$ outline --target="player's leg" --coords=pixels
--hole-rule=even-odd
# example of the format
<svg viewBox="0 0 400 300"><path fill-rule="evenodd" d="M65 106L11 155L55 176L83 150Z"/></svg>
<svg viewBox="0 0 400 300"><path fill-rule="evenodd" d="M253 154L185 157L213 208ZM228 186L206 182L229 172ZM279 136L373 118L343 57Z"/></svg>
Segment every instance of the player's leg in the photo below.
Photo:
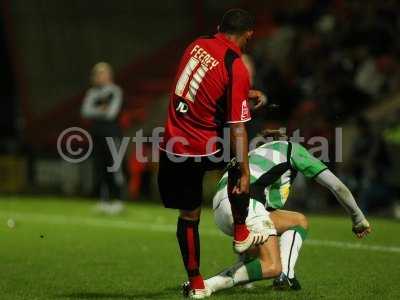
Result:
<svg viewBox="0 0 400 300"><path fill-rule="evenodd" d="M106 201L106 194L102 192L102 187L105 183L106 169L106 159L105 161L106 153L104 147L103 138L92 134L93 138L93 149L94 171L94 180L95 178L94 186L95 188L94 193L95 197L99 197L101 201Z"/></svg>
<svg viewBox="0 0 400 300"><path fill-rule="evenodd" d="M288 284L293 289L301 289L300 285L295 277L295 266L304 240L306 239L308 230L308 224L307 219L302 213L280 210L270 213L270 218L274 223L278 233L281 234L280 241L280 247L282 266L282 271L284 275L277 279L274 283L275 286L287 286L285 276L289 279Z"/></svg>
<svg viewBox="0 0 400 300"><path fill-rule="evenodd" d="M230 288L234 286L256 281L277 277L281 272L281 265L278 240L276 236L270 236L266 242L263 245L257 246L256 258L250 258L246 261L239 262L215 276L205 280L207 288L214 292Z"/></svg>
<svg viewBox="0 0 400 300"><path fill-rule="evenodd" d="M228 169L228 184L227 189L233 223L233 235L234 241L233 245L234 247L234 251L238 253L243 253L251 247L264 243L268 237L268 235L264 235L262 231L256 233L249 230L246 222L248 215L248 211L250 199L250 194L241 194L239 195L232 193L234 187L236 186L237 182L241 175L240 171L237 165L234 165Z"/></svg>
<svg viewBox="0 0 400 300"><path fill-rule="evenodd" d="M177 162L172 156L172 159L163 152L161 152L159 166L158 181L161 198L166 208L179 209L180 213L178 218L176 234L185 269L189 279L191 291L191 295L195 298L203 298L206 294L203 279L200 273L200 241L198 228L200 217L202 197L202 185L204 174L204 170L202 164L196 162L192 159L188 159L183 162Z"/></svg>
<svg viewBox="0 0 400 300"><path fill-rule="evenodd" d="M97 136L93 134L93 157L94 161L95 195L100 200L96 207L99 212L105 213L109 213L110 193L109 187L107 183L107 178L109 175L107 171L107 156L108 150L107 146L103 137Z"/></svg>
<svg viewBox="0 0 400 300"><path fill-rule="evenodd" d="M280 274L281 270L281 266L278 243L275 229L270 227L271 222L267 214L269 214L261 203L251 200L247 221L249 228L253 231L265 231L271 235L264 244L246 251L246 259L241 260L236 264L215 276L205 281L206 287L214 291L229 288L235 285L259 280L267 278L273 278ZM215 221L220 230L226 234L232 236L234 231L233 226L233 219L230 202L227 198L223 199L214 199L214 203L219 203L214 209L214 215Z"/></svg>
<svg viewBox="0 0 400 300"><path fill-rule="evenodd" d="M228 191L229 201L231 206L231 210L233 219L233 236L235 241L242 241L246 239L249 233L246 224L246 219L248 214L249 198L249 194L237 195L233 194L232 191L240 177L240 171L237 165L234 165L228 169Z"/></svg>
<svg viewBox="0 0 400 300"><path fill-rule="evenodd" d="M199 207L196 209L191 211L185 210L180 210L180 215L178 220L177 229L177 233L176 233L183 261L189 280L191 288L195 290L198 289L204 289L204 282L202 277L200 273L200 246L199 229L198 231L200 216L201 208Z"/></svg>
<svg viewBox="0 0 400 300"><path fill-rule="evenodd" d="M261 264L262 270L262 278L257 279L253 278L248 282L275 277L281 272L281 264L279 252L278 241L273 223L269 216L269 212L265 209L264 205L253 199L249 200L248 215L246 219L246 224L251 232L265 232L269 237L266 243L257 247L250 248L246 253L246 256L250 258L250 263L254 265L258 262ZM256 258L251 261L251 257Z"/></svg>
<svg viewBox="0 0 400 300"><path fill-rule="evenodd" d="M106 167L106 184L108 188L110 201L108 207L108 214L117 214L121 213L124 207L122 200L121 188L122 188L124 182L123 173L121 169L114 172L109 172ZM109 148L106 157L107 167L112 166L114 162L113 163L113 158L111 154ZM118 139L114 137L114 143L118 144Z"/></svg>

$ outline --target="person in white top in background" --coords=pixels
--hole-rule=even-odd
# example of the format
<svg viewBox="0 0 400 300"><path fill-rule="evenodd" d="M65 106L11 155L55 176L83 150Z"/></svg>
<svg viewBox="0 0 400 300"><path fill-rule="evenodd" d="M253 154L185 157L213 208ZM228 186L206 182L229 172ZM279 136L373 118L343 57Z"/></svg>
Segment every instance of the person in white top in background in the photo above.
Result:
<svg viewBox="0 0 400 300"><path fill-rule="evenodd" d="M101 201L98 207L102 212L113 214L118 213L123 209L123 205L121 201L121 190L124 180L122 170L115 172L108 172L107 167L113 166L112 156L105 137L111 137L118 150L122 135L118 122L118 118L122 105L122 91L113 81L113 73L112 68L108 63L100 62L93 67L91 76L92 86L87 92L81 108L81 116L90 121L90 131L93 141L93 153L95 176L94 193L99 196Z"/></svg>

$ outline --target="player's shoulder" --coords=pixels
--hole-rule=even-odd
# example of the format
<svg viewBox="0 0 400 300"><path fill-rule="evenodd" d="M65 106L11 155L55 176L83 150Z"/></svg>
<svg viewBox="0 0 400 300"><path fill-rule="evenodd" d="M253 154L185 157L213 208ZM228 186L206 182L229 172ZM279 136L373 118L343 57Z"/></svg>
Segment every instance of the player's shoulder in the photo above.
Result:
<svg viewBox="0 0 400 300"><path fill-rule="evenodd" d="M306 149L299 143L294 141L290 141L290 145L291 143L292 147L297 148L302 148Z"/></svg>
<svg viewBox="0 0 400 300"><path fill-rule="evenodd" d="M302 145L299 143L295 142L291 142L292 147L291 154L291 159L295 161L306 161L310 163L318 161L319 162L321 161L315 157L314 156L311 152Z"/></svg>
<svg viewBox="0 0 400 300"><path fill-rule="evenodd" d="M209 51L220 56L225 58L225 60L231 60L232 62L236 59L240 59L241 58L241 54L236 50L232 49L227 43L222 40L216 35L202 35L204 36L200 36L191 43L193 46L197 44L198 45L205 48Z"/></svg>
<svg viewBox="0 0 400 300"><path fill-rule="evenodd" d="M237 76L243 77L245 78L250 76L249 73L248 69L243 61L241 56L234 51L230 49L228 49L225 55L225 57L224 61L227 68L231 68L233 73Z"/></svg>
<svg viewBox="0 0 400 300"><path fill-rule="evenodd" d="M197 50L202 49L206 49L207 52L210 52L210 50L216 50L216 45L214 42L215 38L214 37L210 35L211 36L200 36L196 38L186 46L186 53L193 53L191 52L195 49Z"/></svg>
<svg viewBox="0 0 400 300"><path fill-rule="evenodd" d="M308 154L308 151L304 146L297 142L291 141L290 142L292 149L293 152L307 152Z"/></svg>
<svg viewBox="0 0 400 300"><path fill-rule="evenodd" d="M291 141L290 140L291 153L291 157L294 159L301 157L307 157L311 156L311 155L307 149L304 146L297 142Z"/></svg>

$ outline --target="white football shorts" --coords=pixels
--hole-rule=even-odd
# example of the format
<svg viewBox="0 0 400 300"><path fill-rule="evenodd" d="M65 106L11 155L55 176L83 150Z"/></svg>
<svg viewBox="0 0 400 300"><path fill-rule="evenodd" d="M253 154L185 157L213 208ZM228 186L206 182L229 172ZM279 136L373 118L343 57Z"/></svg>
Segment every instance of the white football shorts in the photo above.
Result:
<svg viewBox="0 0 400 300"><path fill-rule="evenodd" d="M277 235L275 227L272 221L269 216L270 214L266 209L263 204L253 199L250 199L249 207L248 216L246 220L246 224L249 229L254 232L260 232L264 231L271 235ZM215 196L213 201L214 205L213 212L214 210L214 218L217 225L220 230L229 236L233 236L233 218L231 210L231 206L228 198L215 199L222 194L218 192Z"/></svg>

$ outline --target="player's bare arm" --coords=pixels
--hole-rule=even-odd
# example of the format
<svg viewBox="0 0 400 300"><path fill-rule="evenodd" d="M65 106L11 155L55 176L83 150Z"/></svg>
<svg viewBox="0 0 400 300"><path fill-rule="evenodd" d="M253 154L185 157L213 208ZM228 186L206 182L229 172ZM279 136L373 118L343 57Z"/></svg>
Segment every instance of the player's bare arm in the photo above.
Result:
<svg viewBox="0 0 400 300"><path fill-rule="evenodd" d="M250 172L249 168L248 155L248 140L247 131L244 123L232 123L230 126L230 137L232 150L236 158L239 163L241 175L237 183L232 192L232 193L237 194L248 194L249 192Z"/></svg>
<svg viewBox="0 0 400 300"><path fill-rule="evenodd" d="M268 238L269 234L266 232L253 232L249 230L246 224L246 220L248 213L247 209L249 204L250 174L248 156L248 141L246 128L242 122L231 123L231 147L236 158L239 164L239 174L233 174L234 172L229 174L230 189L229 196L234 224L234 239L233 248L236 253L243 253L253 246L263 244Z"/></svg>

